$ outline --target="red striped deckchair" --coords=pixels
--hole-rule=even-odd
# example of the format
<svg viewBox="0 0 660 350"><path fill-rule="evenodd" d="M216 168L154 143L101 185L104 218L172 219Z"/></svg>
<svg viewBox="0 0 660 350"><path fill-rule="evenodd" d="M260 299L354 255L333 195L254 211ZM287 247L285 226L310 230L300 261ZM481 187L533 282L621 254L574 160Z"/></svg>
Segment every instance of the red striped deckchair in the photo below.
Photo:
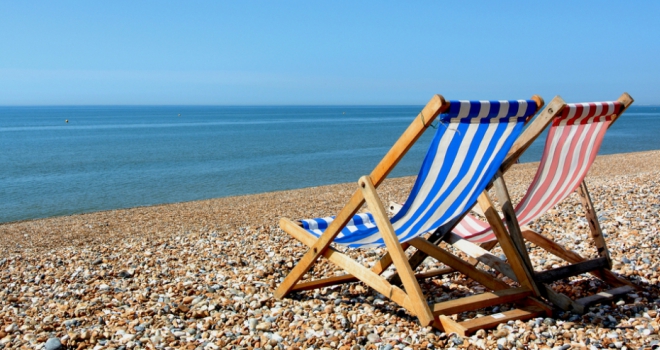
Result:
<svg viewBox="0 0 660 350"><path fill-rule="evenodd" d="M584 312L588 306L611 298L615 295L630 292L633 287L631 283L611 273L611 259L584 179L597 154L606 131L634 100L625 92L617 101L568 104L553 121L546 140L545 147L537 172L525 195L515 208L510 207L509 213L504 212L510 234L515 237L518 233L523 237L514 241L522 242L522 238L527 240L572 264L570 265L534 273L534 279L543 291L541 285L575 275L590 272L617 288L607 292L573 301L553 293L548 298L563 309L572 308L579 312ZM527 225L541 216L578 189L579 194L599 257L588 260L532 230ZM483 248L490 249L498 242L489 224L468 213L454 228L446 240L476 258L487 264L499 265L492 254L486 254ZM519 251L531 268L531 263L523 244L519 244ZM481 249L465 242L482 243Z"/></svg>

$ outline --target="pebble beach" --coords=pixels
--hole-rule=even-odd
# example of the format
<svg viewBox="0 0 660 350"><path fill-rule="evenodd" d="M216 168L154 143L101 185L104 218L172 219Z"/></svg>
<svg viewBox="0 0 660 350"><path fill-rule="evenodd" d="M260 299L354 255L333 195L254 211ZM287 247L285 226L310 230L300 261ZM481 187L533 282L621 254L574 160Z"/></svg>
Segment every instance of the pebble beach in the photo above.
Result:
<svg viewBox="0 0 660 350"><path fill-rule="evenodd" d="M510 322L465 338L420 325L416 319L376 291L357 283L292 294L281 300L273 298L273 291L306 251L304 246L278 228L280 217L296 219L336 215L358 185L352 183L225 198L101 212L0 224L0 348L50 349L309 349L415 349L438 348L478 349L515 348L544 349L648 349L660 347L660 258L657 253L660 243L660 151L598 156L586 180L613 260L613 271L638 286L638 290L610 302L596 305L583 315L557 310L553 317ZM596 255L577 194L572 196L531 225L536 230L588 258ZM456 272L420 283L429 301L442 301L482 292L486 289ZM598 279L586 274L553 283L552 288L576 299L610 288ZM521 198L536 170L537 162L516 165L504 176L514 201ZM388 179L377 189L384 203L404 201L414 181L413 177ZM562 261L530 244L530 255L537 271L563 265ZM314 279L342 274L336 267L321 259L305 277ZM355 250L347 253L368 267L384 253L383 248L365 251ZM502 305L457 316L467 319L505 310L513 306ZM420 269L435 269L444 265L428 258Z"/></svg>

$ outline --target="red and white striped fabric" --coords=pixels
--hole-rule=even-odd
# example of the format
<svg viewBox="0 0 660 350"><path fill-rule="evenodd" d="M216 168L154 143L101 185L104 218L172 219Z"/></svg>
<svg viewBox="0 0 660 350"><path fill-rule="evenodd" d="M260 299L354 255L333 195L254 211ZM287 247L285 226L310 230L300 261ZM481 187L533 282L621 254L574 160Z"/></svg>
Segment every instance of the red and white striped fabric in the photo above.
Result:
<svg viewBox="0 0 660 350"><path fill-rule="evenodd" d="M521 226L528 224L542 215L573 192L583 180L596 157L606 131L613 117L618 114L622 107L621 102L606 102L568 104L560 116L556 117L553 121L547 137L545 147L538 170L524 197L515 209L518 220ZM497 239L487 223L469 214L456 226L452 232L465 239L477 243L487 242Z"/></svg>

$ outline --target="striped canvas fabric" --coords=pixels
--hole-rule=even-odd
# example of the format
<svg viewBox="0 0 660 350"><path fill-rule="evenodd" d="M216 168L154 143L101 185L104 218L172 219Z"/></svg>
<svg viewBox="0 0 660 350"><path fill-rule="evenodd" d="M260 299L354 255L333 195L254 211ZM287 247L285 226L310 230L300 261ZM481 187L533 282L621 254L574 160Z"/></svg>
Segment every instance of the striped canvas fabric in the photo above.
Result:
<svg viewBox="0 0 660 350"><path fill-rule="evenodd" d="M519 135L527 118L535 113L537 106L533 100L519 100L517 101L450 101L448 112L439 116L439 124L410 195L403 208L390 220L400 241L404 242L430 230L437 228L472 207L477 198L493 177L513 143ZM360 214L355 216L336 238L333 242L352 247L371 247L385 245L371 214ZM304 228L313 235L320 236L332 221L333 217L302 220Z"/></svg>
<svg viewBox="0 0 660 350"><path fill-rule="evenodd" d="M553 121L547 137L544 152L537 172L525 195L515 210L520 225L526 225L539 217L573 192L583 180L596 157L606 131L609 126L613 116L618 114L622 106L620 102L599 102L597 103L583 103L567 105L560 116L556 117ZM491 241L497 239L488 224L471 215L467 215L452 231L463 238L476 243Z"/></svg>

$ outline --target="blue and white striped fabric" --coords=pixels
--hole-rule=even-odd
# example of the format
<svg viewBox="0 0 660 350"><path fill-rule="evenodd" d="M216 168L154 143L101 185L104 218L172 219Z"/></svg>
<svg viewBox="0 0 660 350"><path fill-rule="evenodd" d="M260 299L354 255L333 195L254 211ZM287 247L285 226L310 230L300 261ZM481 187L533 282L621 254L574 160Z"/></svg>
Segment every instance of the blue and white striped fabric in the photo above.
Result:
<svg viewBox="0 0 660 350"><path fill-rule="evenodd" d="M401 209L391 220L399 241L404 242L441 226L471 208L497 171L514 142L521 132L526 119L535 113L537 106L533 100L519 100L517 101L450 101L449 111L439 116L439 125L409 197ZM361 248L383 246L384 242L371 214L357 214L335 239L335 243ZM327 217L301 221L304 228L318 238L335 218Z"/></svg>

